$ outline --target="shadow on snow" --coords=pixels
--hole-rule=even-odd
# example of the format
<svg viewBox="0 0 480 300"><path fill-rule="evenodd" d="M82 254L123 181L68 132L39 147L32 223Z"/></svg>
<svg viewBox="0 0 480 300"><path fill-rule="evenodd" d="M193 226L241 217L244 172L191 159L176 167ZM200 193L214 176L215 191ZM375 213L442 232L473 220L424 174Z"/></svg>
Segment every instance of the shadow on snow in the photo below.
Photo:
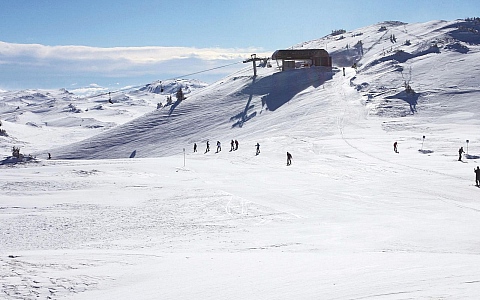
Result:
<svg viewBox="0 0 480 300"><path fill-rule="evenodd" d="M398 94L386 97L385 99L400 99L406 102L410 105L410 109L413 115L416 111L416 107L420 94L418 93L412 92L414 93L408 93L405 91L403 91L399 93Z"/></svg>
<svg viewBox="0 0 480 300"><path fill-rule="evenodd" d="M257 115L257 111L250 112L255 106L251 104L254 95L261 95L262 106L271 111L275 111L283 105L290 101L294 96L311 86L316 88L332 78L333 73L322 68L312 68L308 69L300 69L278 72L270 76L259 79L253 76L252 83L243 89L240 93L248 95L248 99L243 111L230 118L231 121L237 121L231 127L241 127L248 121Z"/></svg>

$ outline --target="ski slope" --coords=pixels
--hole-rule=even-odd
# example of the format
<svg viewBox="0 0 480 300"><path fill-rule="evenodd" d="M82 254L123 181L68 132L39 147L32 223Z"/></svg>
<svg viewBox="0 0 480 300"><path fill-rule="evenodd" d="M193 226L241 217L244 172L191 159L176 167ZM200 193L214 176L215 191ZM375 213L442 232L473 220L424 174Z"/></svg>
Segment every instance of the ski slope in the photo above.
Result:
<svg viewBox="0 0 480 300"><path fill-rule="evenodd" d="M24 106L15 111L2 112L3 128L12 135L1 139L4 150L18 139L23 142L22 150L37 155L36 162L1 165L0 228L0 294L7 299L219 299L475 299L480 293L480 236L480 189L474 186L473 168L480 164L479 71L479 40L475 22L435 21L419 24L388 22L300 44L294 47L327 48L339 65L330 72L315 67L281 72L274 68L259 68L255 79L250 66L211 85L193 90L185 100L157 110L155 104L165 96L156 94L123 101L123 94L111 106L102 98L104 110L92 110L92 98L69 99L83 112L67 112L82 120L111 122L111 127L47 126L24 125L36 117L43 121L50 114L67 118L56 106L34 114ZM458 162L458 147L468 148L468 155ZM229 152L231 139L239 140L239 150ZM407 79L416 94L406 94L403 84ZM286 151L293 154L293 165L286 167ZM351 47L362 39L363 55ZM25 126L35 129L36 135L25 134ZM222 151L216 153L216 141L222 141ZM261 154L255 155L255 143L260 143ZM208 139L212 151L203 153ZM198 144L199 152L193 153L193 142ZM53 159L47 161L45 153L50 152ZM399 153L392 151L397 140ZM394 33L397 43L389 39ZM411 45L402 45L407 38Z"/></svg>

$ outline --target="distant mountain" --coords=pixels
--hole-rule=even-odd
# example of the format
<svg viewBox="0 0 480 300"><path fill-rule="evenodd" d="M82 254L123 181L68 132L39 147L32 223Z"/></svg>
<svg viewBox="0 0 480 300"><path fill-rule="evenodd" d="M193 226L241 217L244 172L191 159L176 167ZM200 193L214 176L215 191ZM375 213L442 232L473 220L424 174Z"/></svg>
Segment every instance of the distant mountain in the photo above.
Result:
<svg viewBox="0 0 480 300"><path fill-rule="evenodd" d="M305 68L281 72L277 67L279 62L272 61L272 68L258 66L258 77L253 77L252 65L211 85L185 80L155 82L128 92L120 92L82 99L75 99L74 106L84 113L65 112L65 101L53 104L62 107L64 114L85 120L89 117L108 124L94 136L88 135L86 140L75 139L59 144L60 148L48 149L55 153L55 158L75 159L108 158L128 158L134 150L137 157L168 156L179 152L195 143L220 140L226 142L233 138L250 141L289 137L306 140L343 133L343 126L356 123L365 118L385 118L382 124L383 130L392 131L413 127L421 133L426 127L418 124L435 124L437 130L444 130L454 123L460 122L466 125L464 134L472 137L480 121L480 107L476 104L480 96L478 81L480 77L480 39L478 19L468 19L410 24L398 22L385 22L350 31L338 30L325 37L295 45L297 49L324 48L331 54L335 67L330 73L316 68ZM165 105L166 96L175 94L180 86L188 99ZM26 104L19 109L26 109L28 103L42 100L46 103L52 99L38 95L31 99L23 99L18 95L16 102ZM63 97L73 100L72 96L63 91ZM17 116L10 107L9 117ZM42 120L50 114L38 114ZM163 105L155 110L159 101ZM343 67L347 73L343 77Z"/></svg>
<svg viewBox="0 0 480 300"><path fill-rule="evenodd" d="M40 149L58 146L78 141L100 133L156 109L159 102L165 104L167 95L174 94L181 87L186 96L209 85L197 80L182 79L182 80L157 81L142 87L124 89L108 93L108 89L96 85L89 88L78 89L80 96L65 89L53 90L38 90L0 91L0 119L3 123L3 128L9 136L0 137L0 151L8 155L12 146L21 146L28 151L34 152ZM35 132L40 135L45 135L44 143L40 144L30 138L36 136ZM81 131L72 133L78 129Z"/></svg>
<svg viewBox="0 0 480 300"><path fill-rule="evenodd" d="M155 82L148 84L144 87L140 88L136 93L141 92L147 92L164 95L175 94L180 87L183 90L184 94L188 94L197 89L200 89L208 86L207 83L196 80L179 79L177 80L155 81Z"/></svg>

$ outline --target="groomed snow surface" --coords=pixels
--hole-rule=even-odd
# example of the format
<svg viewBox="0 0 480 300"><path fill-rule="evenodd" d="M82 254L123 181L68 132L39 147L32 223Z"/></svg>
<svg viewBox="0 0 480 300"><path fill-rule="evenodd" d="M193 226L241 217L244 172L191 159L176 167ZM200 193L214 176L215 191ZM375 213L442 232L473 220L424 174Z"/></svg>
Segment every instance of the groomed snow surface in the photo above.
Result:
<svg viewBox="0 0 480 300"><path fill-rule="evenodd" d="M57 91L48 95L30 91L0 93L2 127L10 135L0 140L5 158L13 145L21 146L21 153L36 155L36 160L14 164L6 157L0 169L0 298L8 299L476 299L480 294L480 189L475 186L473 169L480 165L479 50L477 33L457 29L476 26L475 22L441 21L420 24L384 23L309 42L297 47L327 48L341 63L331 73L316 67L279 72L276 68L258 68L258 76L253 79L251 66L209 86L190 91L185 100L157 109L156 102L164 102L165 95L152 90L114 96L111 104L107 98L80 98ZM416 94L405 94L404 81L408 79ZM458 162L458 150L462 145L466 151L468 138L468 153ZM230 151L230 140L239 140L239 150ZM363 54L350 47L363 40ZM286 166L286 151L293 154L292 166ZM356 70L347 66L354 59L360 67ZM216 152L216 140L223 142L221 152ZM260 155L255 155L255 143L260 143ZM210 143L210 152L204 153L207 139ZM399 153L392 151L397 140ZM193 152L193 143L198 144L198 152Z"/></svg>

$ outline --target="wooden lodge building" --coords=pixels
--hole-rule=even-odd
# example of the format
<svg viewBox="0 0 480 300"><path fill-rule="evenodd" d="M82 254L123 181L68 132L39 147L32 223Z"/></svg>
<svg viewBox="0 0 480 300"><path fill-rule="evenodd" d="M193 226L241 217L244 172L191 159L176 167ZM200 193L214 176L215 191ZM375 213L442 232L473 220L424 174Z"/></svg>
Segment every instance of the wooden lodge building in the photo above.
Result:
<svg viewBox="0 0 480 300"><path fill-rule="evenodd" d="M323 49L294 49L289 50L278 50L274 52L272 56L272 60L276 60L278 65L281 59L281 65L282 71L290 69L315 66L316 67L323 67L332 68L332 59L327 51Z"/></svg>

